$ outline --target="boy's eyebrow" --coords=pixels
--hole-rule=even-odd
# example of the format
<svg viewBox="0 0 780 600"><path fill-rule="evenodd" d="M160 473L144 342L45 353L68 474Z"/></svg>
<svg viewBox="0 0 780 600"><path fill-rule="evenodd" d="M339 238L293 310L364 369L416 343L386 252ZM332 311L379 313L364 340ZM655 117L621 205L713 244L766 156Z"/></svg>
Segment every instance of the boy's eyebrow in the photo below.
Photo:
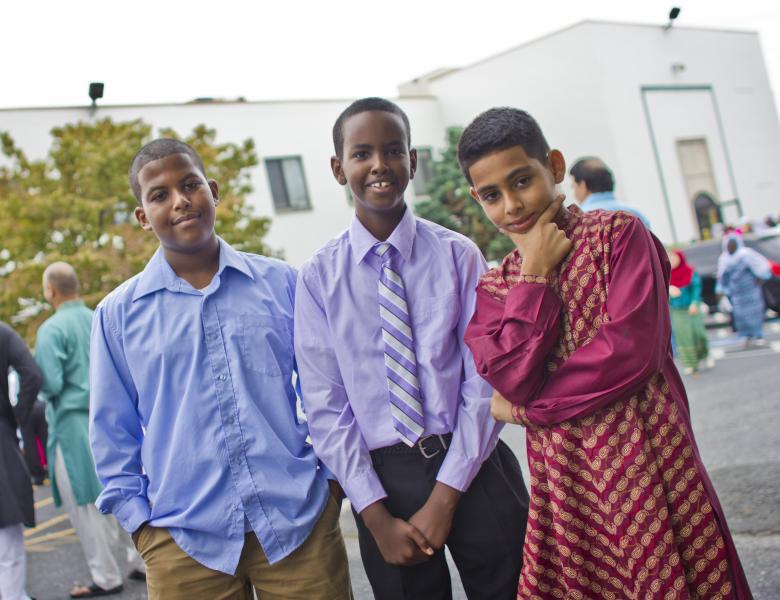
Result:
<svg viewBox="0 0 780 600"><path fill-rule="evenodd" d="M179 179L178 184L180 185L193 176L200 177L197 169L189 172ZM152 187L146 192L145 197L149 198L148 197L154 192L161 189L164 189L168 186L164 185L157 185Z"/></svg>
<svg viewBox="0 0 780 600"><path fill-rule="evenodd" d="M505 178L506 181L510 180L519 175L524 175L533 172L533 167L529 165L525 165L527 166L519 167L510 172Z"/></svg>
<svg viewBox="0 0 780 600"><path fill-rule="evenodd" d="M356 143L349 146L352 149L369 149L373 147L371 144L365 143ZM401 139L393 140L389 142L384 143L383 146L403 145L404 141Z"/></svg>
<svg viewBox="0 0 780 600"><path fill-rule="evenodd" d="M509 181L518 176L528 174L533 172L533 167L529 165L521 167L512 170L504 179L505 181ZM476 189L478 195L482 195L487 192L497 188L498 186L495 184L489 184Z"/></svg>

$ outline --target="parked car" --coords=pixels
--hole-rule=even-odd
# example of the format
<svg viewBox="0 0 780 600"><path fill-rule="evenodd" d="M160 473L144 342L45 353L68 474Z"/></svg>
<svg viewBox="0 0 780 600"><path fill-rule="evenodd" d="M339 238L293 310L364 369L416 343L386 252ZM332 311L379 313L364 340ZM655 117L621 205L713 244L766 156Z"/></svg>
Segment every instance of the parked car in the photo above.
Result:
<svg viewBox="0 0 780 600"><path fill-rule="evenodd" d="M682 249L690 265L698 271L702 280L702 299L708 305L710 312L718 311L718 302L715 292L718 258L722 251L721 240L710 240L698 242ZM749 234L744 237L745 245L766 257L772 264L774 277L763 284L763 293L768 308L780 313L780 230L775 229L757 234Z"/></svg>

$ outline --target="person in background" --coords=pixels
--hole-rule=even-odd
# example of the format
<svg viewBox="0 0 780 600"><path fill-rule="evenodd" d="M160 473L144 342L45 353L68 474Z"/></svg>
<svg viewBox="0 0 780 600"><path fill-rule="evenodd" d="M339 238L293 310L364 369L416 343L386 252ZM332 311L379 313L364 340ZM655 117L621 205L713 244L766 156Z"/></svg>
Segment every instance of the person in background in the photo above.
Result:
<svg viewBox="0 0 780 600"><path fill-rule="evenodd" d="M622 211L627 212L638 217L646 227L650 229L649 220L636 208L620 202L615 198L614 191L615 183L613 173L601 159L594 157L585 157L577 160L570 169L571 182L575 198L583 212L599 210Z"/></svg>
<svg viewBox="0 0 780 600"><path fill-rule="evenodd" d="M771 263L758 252L745 246L741 235L730 233L722 241L723 250L718 261L716 293L727 296L733 308L734 327L739 335L745 338L745 346L764 345L763 326L766 308L762 288L763 282L772 277Z"/></svg>
<svg viewBox="0 0 780 600"><path fill-rule="evenodd" d="M70 594L74 599L101 596L122 591L122 573L113 552L115 547L122 548L132 569L131 579L144 580L145 567L128 534L123 531L113 516L101 514L94 504L102 489L97 476L88 438L89 410L89 352L92 312L79 297L79 285L76 273L72 266L63 262L55 262L47 267L43 276L43 296L55 309L55 313L40 326L36 337L35 359L43 375L42 395L46 398L49 429L48 452L54 505L65 507L85 555L93 582L90 586L76 586Z"/></svg>
<svg viewBox="0 0 780 600"><path fill-rule="evenodd" d="M701 277L687 262L684 253L678 250L669 250L668 255L672 269L670 279L670 299L672 327L676 343L677 354L682 362L686 374L697 372L701 361L705 361L709 369L714 364L709 354L708 342L700 308L701 300Z"/></svg>
<svg viewBox="0 0 780 600"><path fill-rule="evenodd" d="M23 528L35 526L34 500L31 480L19 447L16 431L18 425L24 425L41 386L41 374L24 341L13 329L0 321L0 403L0 509L0 599L5 600L30 600L25 590L26 580L26 561ZM18 402L14 410L9 393L9 368L15 369L19 379Z"/></svg>

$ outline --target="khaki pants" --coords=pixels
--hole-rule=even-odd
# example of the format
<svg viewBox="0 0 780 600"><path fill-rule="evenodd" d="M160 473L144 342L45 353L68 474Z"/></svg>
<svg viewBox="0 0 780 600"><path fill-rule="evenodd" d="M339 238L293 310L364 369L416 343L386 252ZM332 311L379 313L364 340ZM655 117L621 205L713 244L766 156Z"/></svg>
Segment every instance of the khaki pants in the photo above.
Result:
<svg viewBox="0 0 780 600"><path fill-rule="evenodd" d="M197 562L178 547L166 529L144 526L137 537L137 547L146 564L148 594L149 600L251 600L253 586L259 600L348 600L353 599L345 547L339 524L339 506L330 495L325 510L307 540L295 551L277 563L270 566L255 534L246 534L244 546L235 575L229 575L209 568Z"/></svg>

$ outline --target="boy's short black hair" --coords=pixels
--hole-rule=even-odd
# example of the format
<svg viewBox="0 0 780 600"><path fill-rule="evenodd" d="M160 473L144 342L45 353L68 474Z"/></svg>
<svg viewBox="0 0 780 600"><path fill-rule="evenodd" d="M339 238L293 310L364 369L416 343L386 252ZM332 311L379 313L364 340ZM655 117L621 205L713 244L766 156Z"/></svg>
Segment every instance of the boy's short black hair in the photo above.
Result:
<svg viewBox="0 0 780 600"><path fill-rule="evenodd" d="M408 144L411 148L411 137L409 120L405 112L395 103L385 99L376 97L369 97L357 100L348 106L338 117L333 127L333 137L334 149L337 157L341 158L343 154L344 137L343 136L343 124L350 117L368 111L383 111L399 116L403 121Z"/></svg>
<svg viewBox="0 0 780 600"><path fill-rule="evenodd" d="M461 135L458 145L457 155L460 166L469 184L474 185L468 170L472 165L486 155L520 145L527 155L546 164L548 158L549 146L540 127L534 118L525 111L509 107L497 107L488 110L476 117L466 128Z"/></svg>
<svg viewBox="0 0 780 600"><path fill-rule="evenodd" d="M160 138L154 140L143 146L139 152L133 158L128 172L129 182L133 192L139 205L141 205L141 188L137 178L140 171L144 166L153 161L162 159L175 154L186 154L191 158L195 165L203 174L206 177L205 167L201 158L193 148L184 142L170 138Z"/></svg>
<svg viewBox="0 0 780 600"><path fill-rule="evenodd" d="M609 192L614 190L614 177L612 172L601 159L594 157L585 157L577 160L572 166L569 171L570 175L574 177L575 182L579 183L584 181L587 189L592 193L605 192Z"/></svg>

